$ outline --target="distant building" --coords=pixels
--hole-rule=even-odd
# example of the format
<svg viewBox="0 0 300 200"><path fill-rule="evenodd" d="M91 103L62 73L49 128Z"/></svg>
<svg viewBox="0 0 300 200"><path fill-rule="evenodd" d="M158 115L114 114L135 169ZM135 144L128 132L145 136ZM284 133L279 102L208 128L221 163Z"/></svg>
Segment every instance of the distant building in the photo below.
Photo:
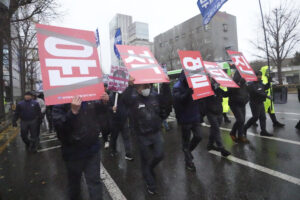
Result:
<svg viewBox="0 0 300 200"><path fill-rule="evenodd" d="M110 38L111 60L111 64L114 65L119 65L120 61L119 60L115 54L114 49L115 35L118 28L121 28L122 40L122 44L124 45L141 46L145 46L149 47L152 51L153 53L153 43L149 41L149 27L147 23L139 22L132 22L132 16L125 15L121 14L116 14L110 22L109 26L110 32Z"/></svg>
<svg viewBox="0 0 300 200"><path fill-rule="evenodd" d="M184 22L165 32L160 34L154 38L154 50L156 59L161 63L167 64L168 70L181 69L181 64L180 59L176 50L195 50L200 51L204 60L211 61L222 61L230 59L226 52L226 49L238 50L237 28L236 23L236 17L225 12L218 12L207 26L203 26L202 21L202 17L200 14Z"/></svg>

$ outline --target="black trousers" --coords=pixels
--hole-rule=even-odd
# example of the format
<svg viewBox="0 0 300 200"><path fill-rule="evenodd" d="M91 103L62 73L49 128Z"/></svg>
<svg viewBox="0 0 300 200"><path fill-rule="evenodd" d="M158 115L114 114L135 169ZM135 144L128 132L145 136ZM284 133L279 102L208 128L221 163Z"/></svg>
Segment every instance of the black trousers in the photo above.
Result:
<svg viewBox="0 0 300 200"><path fill-rule="evenodd" d="M182 140L182 147L185 157L185 161L188 162L192 162L193 158L193 157L191 154L191 152L195 149L202 139L201 134L201 125L198 121L197 123L185 124L181 124ZM192 132L193 134L192 140L191 138Z"/></svg>
<svg viewBox="0 0 300 200"><path fill-rule="evenodd" d="M150 189L156 189L155 174L154 169L163 159L164 155L163 144L163 140L160 132L157 132L159 133L148 135L150 136L138 136L137 141L138 139L138 144L140 153L141 161L141 168L144 179L147 185Z"/></svg>
<svg viewBox="0 0 300 200"><path fill-rule="evenodd" d="M246 112L246 105L231 104L230 106L231 110L232 111L234 115L236 120L233 126L230 134L236 136L236 132L238 132L238 136L240 137L244 136L244 127Z"/></svg>
<svg viewBox="0 0 300 200"><path fill-rule="evenodd" d="M90 199L91 200L101 200L102 198L102 183L100 177L100 151L90 157L78 160L73 160L65 161L67 170L68 180L68 192L70 200L76 200L81 199L80 193L81 191L81 179L83 172L85 177L88 188Z"/></svg>
<svg viewBox="0 0 300 200"><path fill-rule="evenodd" d="M216 114L209 112L207 114L207 118L211 126L210 131L210 133L208 145L212 145L216 144L218 148L223 148L223 146L220 133L220 127L222 123L223 117L222 113L220 114Z"/></svg>
<svg viewBox="0 0 300 200"><path fill-rule="evenodd" d="M252 114L252 117L249 119L245 125L245 128L246 130L251 126L259 119L260 123L260 126L262 131L266 131L266 116L265 111L264 104L263 102L259 103L256 103L250 102L250 106Z"/></svg>
<svg viewBox="0 0 300 200"><path fill-rule="evenodd" d="M37 145L38 141L38 136L39 132L38 130L40 126L39 121L38 119L33 119L35 120L27 121L21 120L21 136L23 141L27 146L32 145L34 148ZM28 137L29 135L30 132L30 138Z"/></svg>
<svg viewBox="0 0 300 200"><path fill-rule="evenodd" d="M112 151L116 151L116 147L117 141L119 134L120 133L121 133L126 154L132 153L131 152L131 148L129 132L129 127L128 120L127 120L122 123L113 123L112 126L112 131L110 141L110 147Z"/></svg>

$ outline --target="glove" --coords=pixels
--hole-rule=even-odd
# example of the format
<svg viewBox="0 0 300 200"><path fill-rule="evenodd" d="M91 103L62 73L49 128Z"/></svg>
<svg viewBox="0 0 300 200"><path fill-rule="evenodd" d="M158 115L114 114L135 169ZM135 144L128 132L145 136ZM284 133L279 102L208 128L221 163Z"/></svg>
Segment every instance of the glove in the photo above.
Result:
<svg viewBox="0 0 300 200"><path fill-rule="evenodd" d="M13 127L17 127L17 123L15 122L13 122L12 125Z"/></svg>

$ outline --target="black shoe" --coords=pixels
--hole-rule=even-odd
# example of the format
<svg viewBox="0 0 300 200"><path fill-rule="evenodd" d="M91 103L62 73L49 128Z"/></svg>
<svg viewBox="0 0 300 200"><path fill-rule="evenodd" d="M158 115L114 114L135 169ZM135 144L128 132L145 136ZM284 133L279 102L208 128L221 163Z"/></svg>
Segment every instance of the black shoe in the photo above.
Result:
<svg viewBox="0 0 300 200"><path fill-rule="evenodd" d="M283 124L277 121L277 123L276 121L273 125L273 127L284 127L286 125L284 124Z"/></svg>
<svg viewBox="0 0 300 200"><path fill-rule="evenodd" d="M260 135L262 136L266 136L271 137L274 135L272 134L271 134L266 131L261 131Z"/></svg>
<svg viewBox="0 0 300 200"><path fill-rule="evenodd" d="M212 150L219 151L221 150L217 147L213 145L207 145L207 150L209 151Z"/></svg>
<svg viewBox="0 0 300 200"><path fill-rule="evenodd" d="M221 154L223 157L227 157L227 156L231 155L231 153L223 148L220 149Z"/></svg>
<svg viewBox="0 0 300 200"><path fill-rule="evenodd" d="M125 154L125 160L131 161L135 160L134 159L130 153L126 153L128 154Z"/></svg>
<svg viewBox="0 0 300 200"><path fill-rule="evenodd" d="M300 120L295 127L296 129L300 130Z"/></svg>
<svg viewBox="0 0 300 200"><path fill-rule="evenodd" d="M253 126L256 127L258 126L258 123L254 123Z"/></svg>
<svg viewBox="0 0 300 200"><path fill-rule="evenodd" d="M186 168L191 171L194 172L196 171L196 168L193 162L186 162Z"/></svg>

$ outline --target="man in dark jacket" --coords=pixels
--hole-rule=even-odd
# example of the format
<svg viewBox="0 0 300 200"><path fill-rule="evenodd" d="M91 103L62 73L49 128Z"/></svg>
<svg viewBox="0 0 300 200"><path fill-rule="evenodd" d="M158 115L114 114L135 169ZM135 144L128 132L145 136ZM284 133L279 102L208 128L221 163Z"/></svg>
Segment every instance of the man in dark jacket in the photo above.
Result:
<svg viewBox="0 0 300 200"><path fill-rule="evenodd" d="M245 79L243 79L240 75L238 71L236 71L234 75L233 79L239 86L239 88L228 88L229 104L231 109L234 115L236 120L234 124L230 133L231 139L235 142L247 143L249 142L246 138L244 134L244 127L246 112L246 104L247 104L249 100L249 96ZM238 137L236 137L236 132L238 132Z"/></svg>
<svg viewBox="0 0 300 200"><path fill-rule="evenodd" d="M81 188L80 186L82 173L84 173L88 187L90 198L92 200L98 200L102 199L102 186L100 178L100 145L98 127L99 120L97 118L103 107L108 106L106 102L110 99L106 93L102 97L101 101L82 102L81 97L74 97L71 104L57 105L53 106L53 119L55 128L62 145L62 152L63 158L66 164L68 179L68 186L69 198L73 200L76 199L80 199L80 192Z"/></svg>
<svg viewBox="0 0 300 200"><path fill-rule="evenodd" d="M248 89L250 97L250 109L251 107L252 116L247 122L245 125L244 129L245 135L247 131L247 130L250 126L254 125L258 118L260 122L261 132L260 134L263 136L274 136L266 131L266 118L264 105L264 101L268 98L272 98L268 96L267 95L265 91L271 86L269 85L264 85L261 80L262 76L262 72L259 71L255 73L258 79L258 80L249 84Z"/></svg>
<svg viewBox="0 0 300 200"><path fill-rule="evenodd" d="M26 92L24 96L24 100L18 103L14 114L13 121L13 126L16 127L17 125L17 121L20 117L21 121L21 135L22 139L26 146L26 148L33 152L37 151L38 135L39 122L41 118L41 110L39 105L38 102L34 101L31 92ZM29 131L30 133L30 140L28 137Z"/></svg>
<svg viewBox="0 0 300 200"><path fill-rule="evenodd" d="M125 159L130 161L134 160L133 159L131 152L131 147L129 133L128 114L128 110L123 101L123 96L122 94L118 94L118 97L117 106L114 106L116 95L117 93L111 93L110 96L110 106L112 111L111 115L112 115L111 129L112 131L110 141L111 156L115 156L117 152L116 150L117 140L119 133L121 132L122 137L125 149Z"/></svg>
<svg viewBox="0 0 300 200"><path fill-rule="evenodd" d="M227 97L226 92L225 92L221 89L219 84L212 79L211 78L211 82L213 90L215 94L215 95L210 96L205 98L205 105L207 118L211 126L210 128L210 132L209 141L207 147L207 151L213 150L220 151L222 156L226 157L230 155L231 153L227 151L224 147L221 139L220 128L223 118L223 108L222 104L223 100L223 97ZM213 145L216 144L217 146Z"/></svg>
<svg viewBox="0 0 300 200"><path fill-rule="evenodd" d="M174 106L177 120L181 127L182 137L182 149L184 153L185 157L186 168L192 171L196 170L195 166L193 162L193 157L191 152L195 149L201 140L201 126L200 121L201 121L199 101L200 100L194 101L192 97L193 91L188 85L184 71L180 75L179 80L174 84L173 90ZM191 140L191 135L193 132L193 137Z"/></svg>
<svg viewBox="0 0 300 200"><path fill-rule="evenodd" d="M162 84L161 94L154 93L156 92L151 92L151 84L141 84L133 86L134 79L131 76L129 83L129 87L124 91L123 96L123 100L126 106L128 107L131 118L133 121L134 133L136 134L141 157L141 163L142 173L146 183L148 193L152 195L156 193L156 188L154 168L162 161L163 157L163 139L161 133L161 129L162 121L168 117L169 113L168 112L170 105L164 105L164 99L169 98L171 95L170 89L168 84Z"/></svg>

